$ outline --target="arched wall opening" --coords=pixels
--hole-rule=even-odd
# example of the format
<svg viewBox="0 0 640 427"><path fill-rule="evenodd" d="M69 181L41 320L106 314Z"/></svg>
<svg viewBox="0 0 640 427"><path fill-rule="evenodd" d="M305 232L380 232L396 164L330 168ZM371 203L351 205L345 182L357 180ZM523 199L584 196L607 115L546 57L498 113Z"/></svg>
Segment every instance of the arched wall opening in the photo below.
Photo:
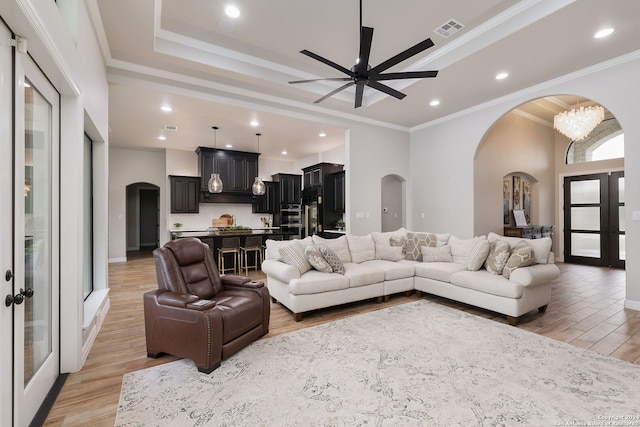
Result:
<svg viewBox="0 0 640 427"><path fill-rule="evenodd" d="M390 174L381 178L381 231L385 232L397 230L405 225L406 216L404 208L406 196L405 193L405 179L395 174Z"/></svg>
<svg viewBox="0 0 640 427"><path fill-rule="evenodd" d="M624 169L624 159L613 159L577 164L566 164L566 154L571 141L553 128L553 117L558 113L575 107L576 103L583 105L595 104L594 101L572 95L557 95L534 99L518 106L497 119L483 137L476 150L474 158L474 234L480 235L492 232L503 234L506 218L505 210L510 210L509 225L513 225L513 188L505 189L507 180L513 184L513 175L527 177L530 184L530 225L554 225L554 250L558 259L562 261L562 252L564 248L563 235L562 182L565 176L585 174L595 171L615 171ZM511 200L505 200L510 193Z"/></svg>

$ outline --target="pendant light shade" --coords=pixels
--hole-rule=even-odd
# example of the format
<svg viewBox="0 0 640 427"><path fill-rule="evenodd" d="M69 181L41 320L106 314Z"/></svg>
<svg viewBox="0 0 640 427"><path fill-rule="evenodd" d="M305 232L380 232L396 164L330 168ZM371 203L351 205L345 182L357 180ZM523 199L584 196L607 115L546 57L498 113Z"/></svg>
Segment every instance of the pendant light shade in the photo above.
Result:
<svg viewBox="0 0 640 427"><path fill-rule="evenodd" d="M218 173L215 173L215 159L212 170L213 171L208 182L208 191L211 193L221 193L223 189L223 184ZM217 148L217 133L218 127L214 126L212 128L214 131L214 149Z"/></svg>
<svg viewBox="0 0 640 427"><path fill-rule="evenodd" d="M260 177L256 177L252 186L252 193L257 196L264 195L266 190L266 187L264 183ZM260 149L259 141L261 134L259 133L255 133L258 138L258 151L259 153Z"/></svg>

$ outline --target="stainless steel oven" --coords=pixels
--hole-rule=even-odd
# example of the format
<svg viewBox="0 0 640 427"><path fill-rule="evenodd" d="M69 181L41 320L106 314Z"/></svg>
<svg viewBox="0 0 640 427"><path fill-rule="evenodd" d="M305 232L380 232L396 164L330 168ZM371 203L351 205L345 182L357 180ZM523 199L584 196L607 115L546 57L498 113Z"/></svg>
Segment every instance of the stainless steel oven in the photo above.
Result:
<svg viewBox="0 0 640 427"><path fill-rule="evenodd" d="M302 219L301 210L301 204L282 204L280 208L280 230L289 235L289 239L297 239L301 238Z"/></svg>

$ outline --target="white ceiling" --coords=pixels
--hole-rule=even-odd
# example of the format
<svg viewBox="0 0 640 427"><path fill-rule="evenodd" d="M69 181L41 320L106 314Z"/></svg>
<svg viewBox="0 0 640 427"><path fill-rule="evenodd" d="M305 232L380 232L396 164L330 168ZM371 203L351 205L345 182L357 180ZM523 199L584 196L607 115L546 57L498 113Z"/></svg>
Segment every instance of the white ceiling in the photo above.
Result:
<svg viewBox="0 0 640 427"><path fill-rule="evenodd" d="M257 132L261 133L260 150L266 158L282 158L281 150L288 150L288 159L298 159L344 144L344 118L406 130L491 100L640 49L640 0L453 0L441 1L407 0L363 0L363 25L375 28L370 62L373 66L429 37L436 45L388 71L439 70L437 78L396 82L388 84L408 95L401 101L367 88L363 107L353 108L354 90L348 89L316 105L312 102L341 85L342 81L292 85L287 81L325 77L342 77L339 72L298 52L305 48L350 69L359 51L359 0L325 0L321 1L279 0L260 1L244 0L89 0L89 11L102 28L98 32L108 69L109 84L110 144L115 147L164 148L191 150L200 145L214 146L213 126L218 126L217 147L232 142L234 150L257 151ZM522 112L550 125L553 114L583 100L572 95L556 97L521 107ZM446 39L433 31L452 18L465 25L462 30ZM240 8L241 16L234 21L225 16L224 7L232 2ZM593 39L595 31L612 26L616 31L606 39ZM496 73L503 71L510 73L507 79L495 80ZM167 103L174 109L169 113L161 112L160 105ZM178 131L164 131L164 125L178 126ZM248 125L253 118L261 123L256 129ZM441 101L436 108L428 105L433 98ZM163 133L168 138L163 143L156 138Z"/></svg>

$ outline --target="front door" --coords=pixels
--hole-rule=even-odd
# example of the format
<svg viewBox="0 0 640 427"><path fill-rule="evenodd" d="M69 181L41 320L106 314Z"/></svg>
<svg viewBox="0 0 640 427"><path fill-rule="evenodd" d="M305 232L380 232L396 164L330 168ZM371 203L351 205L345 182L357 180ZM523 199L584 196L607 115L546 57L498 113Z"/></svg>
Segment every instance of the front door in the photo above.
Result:
<svg viewBox="0 0 640 427"><path fill-rule="evenodd" d="M624 172L612 172L568 177L564 178L564 224L565 262L624 268L625 258L625 211Z"/></svg>
<svg viewBox="0 0 640 427"><path fill-rule="evenodd" d="M3 371L1 385L2 399L0 421L2 425L28 425L33 418L59 374L59 263L58 259L59 237L58 199L59 95L27 53L11 48L11 33L2 26L1 40L2 74L0 93L3 114L0 120L2 187L3 202L0 215L2 231L1 255L3 288L0 322L2 344L0 355ZM13 93L6 91L6 83L12 87Z"/></svg>

